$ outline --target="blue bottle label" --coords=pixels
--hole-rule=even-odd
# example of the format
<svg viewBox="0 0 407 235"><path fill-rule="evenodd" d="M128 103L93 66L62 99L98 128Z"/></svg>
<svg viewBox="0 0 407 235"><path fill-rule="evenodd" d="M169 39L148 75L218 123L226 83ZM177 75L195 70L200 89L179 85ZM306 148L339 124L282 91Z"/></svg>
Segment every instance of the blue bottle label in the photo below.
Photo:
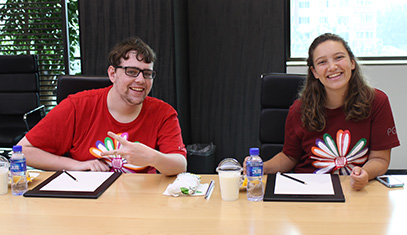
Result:
<svg viewBox="0 0 407 235"><path fill-rule="evenodd" d="M26 170L26 161L23 159L19 160L11 160L10 169L10 171L15 173L20 172L25 172Z"/></svg>
<svg viewBox="0 0 407 235"><path fill-rule="evenodd" d="M247 166L247 176L251 177L255 177L262 176L263 174L263 166Z"/></svg>

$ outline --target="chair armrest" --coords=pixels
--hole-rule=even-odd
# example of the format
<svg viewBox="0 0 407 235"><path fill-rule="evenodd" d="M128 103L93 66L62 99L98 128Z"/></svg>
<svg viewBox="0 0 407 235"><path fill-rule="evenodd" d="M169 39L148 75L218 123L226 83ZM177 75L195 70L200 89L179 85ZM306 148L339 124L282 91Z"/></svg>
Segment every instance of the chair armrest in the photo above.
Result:
<svg viewBox="0 0 407 235"><path fill-rule="evenodd" d="M28 132L30 129L27 118L28 118L29 115L35 112L40 111L41 118L43 118L45 115L45 106L43 105L41 105L36 108L27 112L23 115L23 120L26 126Z"/></svg>

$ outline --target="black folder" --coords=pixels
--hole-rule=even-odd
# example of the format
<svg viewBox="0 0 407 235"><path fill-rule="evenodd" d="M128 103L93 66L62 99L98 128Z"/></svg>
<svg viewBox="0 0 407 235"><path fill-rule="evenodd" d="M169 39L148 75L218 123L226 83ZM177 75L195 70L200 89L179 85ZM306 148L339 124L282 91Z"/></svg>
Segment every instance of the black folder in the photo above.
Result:
<svg viewBox="0 0 407 235"><path fill-rule="evenodd" d="M340 176L336 174L332 174L331 177L332 182L334 191L334 195L315 195L309 194L305 195L287 194L274 194L275 190L276 174L268 174L265 192L263 201L286 201L309 202L345 202L345 198L342 189L339 177Z"/></svg>
<svg viewBox="0 0 407 235"><path fill-rule="evenodd" d="M58 171L52 175L41 183L31 190L27 191L24 195L26 197L42 197L65 198L78 198L93 199L97 199L115 180L122 174L119 172L115 172L100 185L95 191L91 192L64 191L49 191L39 190L61 174L64 172Z"/></svg>

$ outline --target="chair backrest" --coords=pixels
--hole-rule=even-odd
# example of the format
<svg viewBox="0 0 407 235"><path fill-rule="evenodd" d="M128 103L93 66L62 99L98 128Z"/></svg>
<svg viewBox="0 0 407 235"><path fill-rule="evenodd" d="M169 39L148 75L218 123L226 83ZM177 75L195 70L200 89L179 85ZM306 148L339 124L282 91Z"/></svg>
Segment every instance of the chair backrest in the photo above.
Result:
<svg viewBox="0 0 407 235"><path fill-rule="evenodd" d="M63 75L64 76L59 76L57 84L57 103L59 103L69 95L74 94L80 91L95 89L102 88L112 85L112 83L108 77L99 76L95 76L77 75L73 76Z"/></svg>
<svg viewBox="0 0 407 235"><path fill-rule="evenodd" d="M281 151L284 143L285 122L289 109L292 104L298 97L298 93L305 81L306 75L294 74L272 73L267 74L263 74L261 78L261 105L260 124L259 137L261 145L261 155L264 161L268 160Z"/></svg>
<svg viewBox="0 0 407 235"><path fill-rule="evenodd" d="M24 114L40 106L39 93L39 81L38 60L36 55L1 55L0 58L0 147L11 147L21 139L27 130L26 124L23 119ZM30 122L32 128L41 118L40 114L33 122Z"/></svg>

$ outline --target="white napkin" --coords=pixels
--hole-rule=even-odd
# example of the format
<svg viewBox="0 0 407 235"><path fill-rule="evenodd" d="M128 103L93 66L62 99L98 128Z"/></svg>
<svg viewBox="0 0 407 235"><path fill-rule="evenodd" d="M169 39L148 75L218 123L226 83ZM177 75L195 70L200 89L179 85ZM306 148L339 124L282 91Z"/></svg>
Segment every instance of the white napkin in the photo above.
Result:
<svg viewBox="0 0 407 235"><path fill-rule="evenodd" d="M177 197L181 195L187 195L200 196L204 195L209 185L207 183L205 184L200 184L200 176L190 173L180 173L174 181L174 182L168 185L163 195L169 195Z"/></svg>

